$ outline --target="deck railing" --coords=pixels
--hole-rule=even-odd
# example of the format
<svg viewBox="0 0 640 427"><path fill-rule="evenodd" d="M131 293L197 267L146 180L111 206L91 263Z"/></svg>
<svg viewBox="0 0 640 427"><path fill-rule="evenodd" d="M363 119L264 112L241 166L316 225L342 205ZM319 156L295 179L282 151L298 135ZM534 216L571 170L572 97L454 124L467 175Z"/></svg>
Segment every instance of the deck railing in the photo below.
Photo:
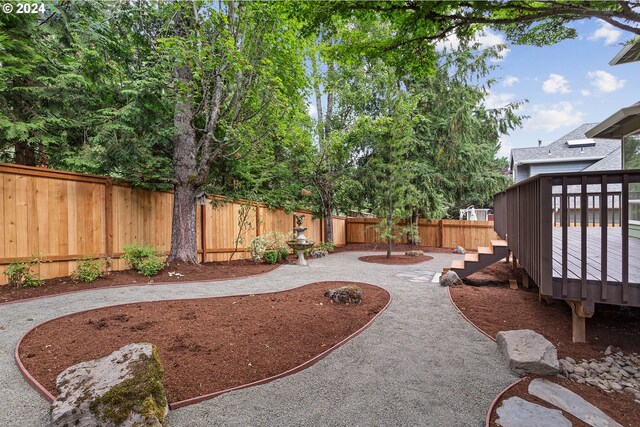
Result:
<svg viewBox="0 0 640 427"><path fill-rule="evenodd" d="M495 228L498 235L508 241L509 247L522 267L538 285L542 294L562 299L581 300L640 306L640 294L637 286L630 287L629 261L630 249L629 207L640 191L640 170L567 173L562 175L541 174L516 184L494 196ZM610 241L610 235L616 237L615 248Z"/></svg>

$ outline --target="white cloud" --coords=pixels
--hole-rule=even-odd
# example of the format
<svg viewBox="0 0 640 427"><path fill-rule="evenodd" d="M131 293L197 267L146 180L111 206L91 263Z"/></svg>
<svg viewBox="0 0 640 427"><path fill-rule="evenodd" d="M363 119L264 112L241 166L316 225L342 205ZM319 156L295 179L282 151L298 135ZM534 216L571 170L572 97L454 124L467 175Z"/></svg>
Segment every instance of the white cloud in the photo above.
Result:
<svg viewBox="0 0 640 427"><path fill-rule="evenodd" d="M489 109L500 108L504 107L515 99L515 95L511 93L494 93L490 92L484 101L485 106Z"/></svg>
<svg viewBox="0 0 640 427"><path fill-rule="evenodd" d="M506 40L503 35L492 31L486 28L483 32L477 33L471 43L478 43L481 50L483 50L498 45L502 45L506 44ZM437 41L436 44L436 48L438 51L449 50L456 50L460 45L460 41L455 34L450 34L446 39ZM499 60L504 59L511 49L505 48L499 52Z"/></svg>
<svg viewBox="0 0 640 427"><path fill-rule="evenodd" d="M318 117L317 107L313 104L311 102L308 106L308 113L312 118L317 119Z"/></svg>
<svg viewBox="0 0 640 427"><path fill-rule="evenodd" d="M583 89L581 90L580 91L581 95L586 97L591 95L591 92L589 90Z"/></svg>
<svg viewBox="0 0 640 427"><path fill-rule="evenodd" d="M509 75L503 80L502 85L505 87L510 87L519 82L521 80L520 79L514 76Z"/></svg>
<svg viewBox="0 0 640 427"><path fill-rule="evenodd" d="M568 82L564 76L551 73L548 79L544 81L542 87L544 92L552 94L556 93L560 93L565 94L571 92L569 88Z"/></svg>
<svg viewBox="0 0 640 427"><path fill-rule="evenodd" d="M574 105L570 102L561 102L561 103L550 105L534 105L532 109L533 113L530 119L525 123L524 128L530 130L541 130L551 132L561 128L575 126L582 123L585 113L575 110Z"/></svg>
<svg viewBox="0 0 640 427"><path fill-rule="evenodd" d="M619 39L622 33L611 25L605 22L603 22L598 30L595 31L589 38L589 40L596 41L603 39L605 45L612 45L616 43Z"/></svg>
<svg viewBox="0 0 640 427"><path fill-rule="evenodd" d="M588 71L587 76L590 81L591 85L593 86L601 92L606 93L613 92L624 87L626 81L618 78L611 74L601 70L589 72Z"/></svg>

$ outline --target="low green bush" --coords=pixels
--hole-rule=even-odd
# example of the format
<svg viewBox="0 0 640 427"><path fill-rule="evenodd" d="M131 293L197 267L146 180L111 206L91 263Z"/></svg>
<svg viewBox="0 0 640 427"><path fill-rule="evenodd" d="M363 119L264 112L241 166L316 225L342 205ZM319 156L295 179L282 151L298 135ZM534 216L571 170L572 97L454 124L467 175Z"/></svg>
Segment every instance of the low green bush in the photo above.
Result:
<svg viewBox="0 0 640 427"><path fill-rule="evenodd" d="M104 268L105 263L103 259L87 258L77 259L78 265L72 276L72 278L77 281L87 282L91 282L97 279L102 275Z"/></svg>
<svg viewBox="0 0 640 427"><path fill-rule="evenodd" d="M156 257L149 257L142 260L138 263L138 267L137 269L139 273L147 277L152 276L160 272L164 267L165 263Z"/></svg>
<svg viewBox="0 0 640 427"><path fill-rule="evenodd" d="M40 287L43 283L38 274L31 272L31 263L27 262L17 262L17 261L10 264L3 273L8 277L8 283L17 287Z"/></svg>
<svg viewBox="0 0 640 427"><path fill-rule="evenodd" d="M328 252L333 252L335 248L334 244L329 242L321 242L315 245L316 249L321 250L325 250Z"/></svg>
<svg viewBox="0 0 640 427"><path fill-rule="evenodd" d="M279 251L271 250L269 250L264 252L264 257L267 263L270 264L274 264L278 261L279 257Z"/></svg>
<svg viewBox="0 0 640 427"><path fill-rule="evenodd" d="M283 260L286 259L289 254L289 250L285 247L281 247L279 250L279 258Z"/></svg>
<svg viewBox="0 0 640 427"><path fill-rule="evenodd" d="M156 274L166 266L161 259L161 254L153 247L149 245L131 244L133 245L125 245L123 248L125 253L122 258L126 259L132 268L136 270L141 274L147 276L151 276Z"/></svg>

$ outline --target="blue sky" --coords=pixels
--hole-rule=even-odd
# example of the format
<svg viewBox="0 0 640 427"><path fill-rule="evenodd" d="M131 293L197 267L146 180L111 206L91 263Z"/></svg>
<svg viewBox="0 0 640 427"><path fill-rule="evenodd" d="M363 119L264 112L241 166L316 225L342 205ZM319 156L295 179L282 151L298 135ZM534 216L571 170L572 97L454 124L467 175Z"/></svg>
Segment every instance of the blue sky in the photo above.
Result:
<svg viewBox="0 0 640 427"><path fill-rule="evenodd" d="M492 89L487 101L488 106L497 107L511 101L528 100L519 113L530 116L524 123L522 128L503 138L500 155L508 156L511 148L536 146L539 138L544 145L554 141L583 123L595 123L601 121L620 109L640 101L640 62L613 66L607 64L622 48L624 43L632 38L630 34L595 19L574 24L579 33L578 39L564 41L555 45L542 47L510 45L499 64L500 68L493 72L492 77L502 79ZM504 42L504 36L494 31L486 34L480 41L487 45Z"/></svg>

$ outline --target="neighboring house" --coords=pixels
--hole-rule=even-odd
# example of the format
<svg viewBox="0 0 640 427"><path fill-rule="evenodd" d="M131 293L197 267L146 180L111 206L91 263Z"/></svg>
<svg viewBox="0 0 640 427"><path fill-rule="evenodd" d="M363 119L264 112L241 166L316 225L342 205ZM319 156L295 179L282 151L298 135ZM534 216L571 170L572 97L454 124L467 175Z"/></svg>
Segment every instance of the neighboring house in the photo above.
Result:
<svg viewBox="0 0 640 427"><path fill-rule="evenodd" d="M513 178L516 183L541 173L555 173L584 171L594 167L601 171L605 164L610 169L621 169L620 144L620 139L590 139L584 134L597 125L594 123L582 125L559 139L547 145L535 147L512 149L510 157L510 169Z"/></svg>

